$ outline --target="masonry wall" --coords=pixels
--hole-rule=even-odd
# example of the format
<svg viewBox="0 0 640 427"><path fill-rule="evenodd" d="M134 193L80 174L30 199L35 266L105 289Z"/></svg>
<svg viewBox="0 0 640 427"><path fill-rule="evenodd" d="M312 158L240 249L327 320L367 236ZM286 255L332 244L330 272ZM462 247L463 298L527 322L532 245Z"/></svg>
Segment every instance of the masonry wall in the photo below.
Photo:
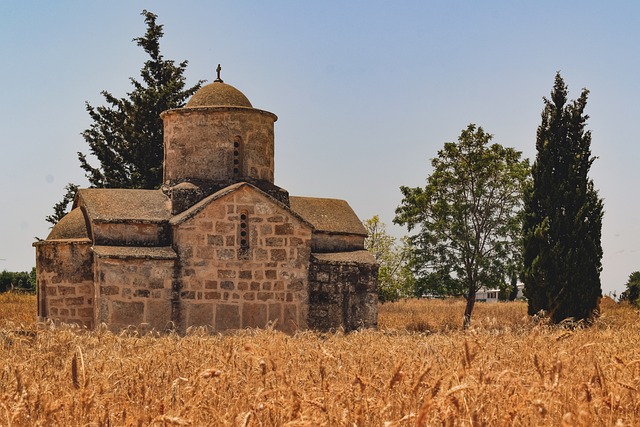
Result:
<svg viewBox="0 0 640 427"><path fill-rule="evenodd" d="M94 222L92 225L93 237L95 245L116 245L139 246L156 246L168 243L168 225L166 223L160 223L133 221L122 221L120 222Z"/></svg>
<svg viewBox="0 0 640 427"><path fill-rule="evenodd" d="M127 256L112 256L96 255L95 260L95 282L96 302L95 325L106 323L111 331L118 331L131 325L144 329L154 329L160 331L175 327L171 323L173 319L172 312L172 283L175 259L154 259L146 255L141 257Z"/></svg>
<svg viewBox="0 0 640 427"><path fill-rule="evenodd" d="M378 266L370 252L362 251L326 254L312 254L309 276L309 302L310 306L308 324L310 328L325 331L335 330L341 328L348 332L361 328L377 328L377 286Z"/></svg>
<svg viewBox="0 0 640 427"><path fill-rule="evenodd" d="M287 332L306 328L308 305L308 265L310 254L311 230L309 226L262 194L248 187L241 188L212 202L192 218L174 226L174 246L181 262L176 275L177 286L180 290L180 323L184 329L188 325L211 325L215 331L242 328L264 327L270 323L275 323L275 328ZM247 245L241 244L244 237ZM241 220L246 214L246 221Z"/></svg>
<svg viewBox="0 0 640 427"><path fill-rule="evenodd" d="M76 239L72 240L55 240L36 243L37 269L38 316L41 321L47 318L57 321L68 323L76 323L92 329L94 314L93 308L94 294L91 243L88 239Z"/></svg>
<svg viewBox="0 0 640 427"><path fill-rule="evenodd" d="M364 244L365 236L345 234L317 232L313 233L312 246L313 252L346 252L358 250L364 248Z"/></svg>
<svg viewBox="0 0 640 427"><path fill-rule="evenodd" d="M164 164L164 184L174 185L186 180L209 181L228 183L244 180L263 180L274 183L274 123L277 118L274 114L257 109L230 107L205 107L201 108L184 108L163 112L165 153Z"/></svg>

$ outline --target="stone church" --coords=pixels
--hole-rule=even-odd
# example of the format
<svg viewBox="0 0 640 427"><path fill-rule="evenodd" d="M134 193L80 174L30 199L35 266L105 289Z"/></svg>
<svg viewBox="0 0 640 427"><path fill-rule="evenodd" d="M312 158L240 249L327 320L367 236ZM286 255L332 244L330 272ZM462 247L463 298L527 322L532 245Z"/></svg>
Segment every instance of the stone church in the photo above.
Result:
<svg viewBox="0 0 640 427"><path fill-rule="evenodd" d="M274 184L274 125L277 115L254 107L243 93L221 80L218 68L218 78L195 93L186 106L161 113L164 126L164 185L157 190L87 188L78 191L71 210L51 231L46 240L35 242L39 319L76 323L92 328L105 323L113 332L132 325L145 329L185 331L189 326L205 326L213 331L270 326L288 333L310 328L320 330L368 328L377 327L377 265L372 255L364 249L366 230L346 200L290 196L286 190Z"/></svg>

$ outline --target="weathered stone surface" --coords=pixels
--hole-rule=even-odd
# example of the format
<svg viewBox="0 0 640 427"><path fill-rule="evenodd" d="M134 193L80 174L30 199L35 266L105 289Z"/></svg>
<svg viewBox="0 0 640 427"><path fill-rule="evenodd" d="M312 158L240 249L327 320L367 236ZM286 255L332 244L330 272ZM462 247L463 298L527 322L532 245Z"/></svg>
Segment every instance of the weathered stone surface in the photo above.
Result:
<svg viewBox="0 0 640 427"><path fill-rule="evenodd" d="M214 312L213 305L204 303L195 303L187 305L187 324L190 326L204 326L211 325L213 321Z"/></svg>
<svg viewBox="0 0 640 427"><path fill-rule="evenodd" d="M215 321L215 329L218 331L223 331L231 329L239 329L241 326L239 305L225 304L219 304L216 306Z"/></svg>
<svg viewBox="0 0 640 427"><path fill-rule="evenodd" d="M358 251L334 254L313 254L309 274L309 327L321 330L333 330L340 328L349 331L360 328L377 328L377 265L371 254L365 251Z"/></svg>
<svg viewBox="0 0 640 427"><path fill-rule="evenodd" d="M279 224L275 226L275 234L278 235L291 235L294 233L294 229L293 224L289 223L284 223L286 224Z"/></svg>
<svg viewBox="0 0 640 427"><path fill-rule="evenodd" d="M187 108L171 110L162 114L165 131L165 167L164 176L165 182L174 185L187 179L206 180L223 183L230 183L236 180L265 180L273 183L274 167L273 156L269 154L274 152L274 124L276 116L265 111L247 108L221 107L209 107L207 108ZM234 126L228 126L232 121ZM189 163L183 160L190 159Z"/></svg>
<svg viewBox="0 0 640 427"><path fill-rule="evenodd" d="M111 303L112 309L110 320L110 325L117 327L125 327L131 325L136 326L144 322L144 303L140 302L129 302L116 300Z"/></svg>
<svg viewBox="0 0 640 427"><path fill-rule="evenodd" d="M262 328L267 325L268 313L268 307L266 304L252 303L245 303L243 306L243 328Z"/></svg>
<svg viewBox="0 0 640 427"><path fill-rule="evenodd" d="M292 333L299 329L300 329L300 318L298 315L298 306L295 304L284 304L283 309L283 321L282 325L279 329L287 333Z"/></svg>
<svg viewBox="0 0 640 427"><path fill-rule="evenodd" d="M73 297L71 298L65 298L64 301L65 306L81 306L86 305L85 302L85 298L83 297Z"/></svg>
<svg viewBox="0 0 640 427"><path fill-rule="evenodd" d="M76 293L76 288L71 286L64 286L60 285L62 286L58 286L58 291L59 295L63 296L70 295L75 295Z"/></svg>
<svg viewBox="0 0 640 427"><path fill-rule="evenodd" d="M157 331L164 331L168 326L171 319L171 300L151 300L147 302L146 324L147 322L150 328Z"/></svg>
<svg viewBox="0 0 640 427"><path fill-rule="evenodd" d="M283 261L287 259L287 251L283 249L272 249L270 252L270 259L273 261Z"/></svg>
<svg viewBox="0 0 640 427"><path fill-rule="evenodd" d="M38 305L38 315L40 319L51 318L58 321L82 324L92 328L94 323L93 312L89 315L87 308L92 308L94 291L91 247L89 239L71 239L59 241L55 240L36 243L37 256L36 260L37 270ZM59 296L69 296L69 294L79 299L67 299L67 303L73 303L76 309L72 312L68 311L51 310L55 306L65 306L65 300L55 298Z"/></svg>
<svg viewBox="0 0 640 427"><path fill-rule="evenodd" d="M281 321L282 323L282 304L278 302L279 303L268 303L268 322L275 323L276 329L280 328L282 326Z"/></svg>

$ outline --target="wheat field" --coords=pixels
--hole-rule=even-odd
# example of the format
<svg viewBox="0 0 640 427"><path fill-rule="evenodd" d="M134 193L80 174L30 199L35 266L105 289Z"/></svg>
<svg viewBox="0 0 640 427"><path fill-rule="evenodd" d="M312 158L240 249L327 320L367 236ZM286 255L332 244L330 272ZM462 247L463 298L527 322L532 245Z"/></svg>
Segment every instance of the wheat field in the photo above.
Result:
<svg viewBox="0 0 640 427"><path fill-rule="evenodd" d="M325 334L306 332L290 336L271 330L249 330L222 335L195 328L186 335L139 335L134 328L117 335L101 330L91 332L65 325L35 324L35 297L0 294L0 426L442 426L640 426L640 315L635 309L606 300L602 303L602 316L589 328L554 327L527 317L524 303L476 304L471 330L460 331L464 306L462 301L412 300L380 305L379 331Z"/></svg>

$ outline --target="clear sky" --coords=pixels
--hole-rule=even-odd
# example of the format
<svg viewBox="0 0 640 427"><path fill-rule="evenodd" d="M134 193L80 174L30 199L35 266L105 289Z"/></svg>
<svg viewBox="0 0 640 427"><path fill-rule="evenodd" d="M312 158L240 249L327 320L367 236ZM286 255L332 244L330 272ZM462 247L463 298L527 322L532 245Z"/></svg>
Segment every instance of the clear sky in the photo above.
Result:
<svg viewBox="0 0 640 427"><path fill-rule="evenodd" d="M390 223L401 200L400 185L423 186L430 171L430 161L446 141L454 141L469 123L476 123L495 136L494 142L517 148L529 159L535 158L535 135L543 105L542 98L550 93L556 71L561 71L573 100L585 86L591 91L587 107L595 162L590 173L605 202L602 284L604 293L623 290L628 274L640 269L639 134L636 123L640 114L640 1L500 1L371 1L139 1L1 0L0 5L0 165L0 270L29 271L35 264L34 237L46 238L50 224L43 220L62 197L67 182L88 185L75 153L89 151L80 133L91 124L84 104L101 105L100 91L107 90L120 98L131 90L128 77L137 77L146 55L131 39L142 35L146 28L140 12L145 8L157 14L166 31L160 47L166 59L189 60L188 83L215 78L215 65L222 63L222 79L244 92L255 107L276 113L276 183L294 195L346 198L362 220L378 214L397 237L407 232Z"/></svg>

